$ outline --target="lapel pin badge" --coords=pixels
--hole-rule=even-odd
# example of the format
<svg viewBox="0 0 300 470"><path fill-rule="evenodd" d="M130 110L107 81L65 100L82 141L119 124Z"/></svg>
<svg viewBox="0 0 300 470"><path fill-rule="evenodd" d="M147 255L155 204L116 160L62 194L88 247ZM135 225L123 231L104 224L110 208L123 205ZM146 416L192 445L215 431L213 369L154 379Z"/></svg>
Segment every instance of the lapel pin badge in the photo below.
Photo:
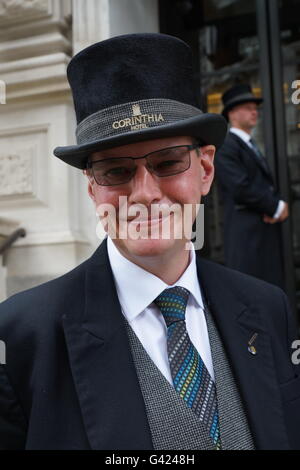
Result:
<svg viewBox="0 0 300 470"><path fill-rule="evenodd" d="M252 355L256 355L257 354L257 350L253 343L254 343L258 335L258 333L254 333L254 334L250 339L248 342L248 350Z"/></svg>

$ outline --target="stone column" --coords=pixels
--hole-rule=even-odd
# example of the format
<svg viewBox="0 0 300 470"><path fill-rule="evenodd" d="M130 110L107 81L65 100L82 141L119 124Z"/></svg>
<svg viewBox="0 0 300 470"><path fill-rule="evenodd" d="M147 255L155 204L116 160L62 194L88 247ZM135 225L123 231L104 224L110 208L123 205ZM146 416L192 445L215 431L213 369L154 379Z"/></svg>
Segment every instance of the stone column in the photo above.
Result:
<svg viewBox="0 0 300 470"><path fill-rule="evenodd" d="M133 33L154 32L159 32L159 25L158 4L158 0L110 0L109 5L109 14L110 36Z"/></svg>
<svg viewBox="0 0 300 470"><path fill-rule="evenodd" d="M73 51L75 53L91 44L108 38L117 35L141 32L159 32L158 1L156 0L73 0Z"/></svg>
<svg viewBox="0 0 300 470"><path fill-rule="evenodd" d="M93 43L109 38L109 0L73 0L73 52L74 54Z"/></svg>
<svg viewBox="0 0 300 470"><path fill-rule="evenodd" d="M5 241L7 237L13 233L18 227L19 223L6 218L0 217L0 245ZM7 298L7 268L5 265L4 260L5 254L0 255L0 302Z"/></svg>

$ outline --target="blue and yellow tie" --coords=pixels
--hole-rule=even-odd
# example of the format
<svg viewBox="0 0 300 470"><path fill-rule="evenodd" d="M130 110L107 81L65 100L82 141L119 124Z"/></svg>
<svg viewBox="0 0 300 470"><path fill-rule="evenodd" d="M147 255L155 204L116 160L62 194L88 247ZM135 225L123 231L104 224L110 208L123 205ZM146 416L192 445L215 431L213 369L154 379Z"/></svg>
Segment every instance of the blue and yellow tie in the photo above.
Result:
<svg viewBox="0 0 300 470"><path fill-rule="evenodd" d="M185 320L185 312L189 294L188 290L177 285L176 287L165 289L154 301L160 310L167 325L167 342L168 354L172 378L176 390L187 404L195 413L206 427L217 449L221 449L216 392L215 385L200 355L192 343L187 332Z"/></svg>

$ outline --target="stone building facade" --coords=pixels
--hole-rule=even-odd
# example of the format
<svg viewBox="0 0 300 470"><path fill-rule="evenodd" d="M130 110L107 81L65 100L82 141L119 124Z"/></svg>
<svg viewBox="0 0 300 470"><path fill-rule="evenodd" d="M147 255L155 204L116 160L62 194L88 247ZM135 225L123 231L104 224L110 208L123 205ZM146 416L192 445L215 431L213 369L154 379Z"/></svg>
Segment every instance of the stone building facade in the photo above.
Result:
<svg viewBox="0 0 300 470"><path fill-rule="evenodd" d="M76 124L71 94L66 77L66 69L72 55L90 44L116 35L137 32L155 32L159 30L157 0L0 0L0 81L1 85L0 124L0 244L19 227L25 228L26 236L18 239L0 258L0 301L16 292L32 287L62 274L73 268L89 256L100 242L96 231L97 219L93 205L87 194L87 183L81 172L65 164L53 156L53 149L59 145L69 145L75 143L75 130Z"/></svg>

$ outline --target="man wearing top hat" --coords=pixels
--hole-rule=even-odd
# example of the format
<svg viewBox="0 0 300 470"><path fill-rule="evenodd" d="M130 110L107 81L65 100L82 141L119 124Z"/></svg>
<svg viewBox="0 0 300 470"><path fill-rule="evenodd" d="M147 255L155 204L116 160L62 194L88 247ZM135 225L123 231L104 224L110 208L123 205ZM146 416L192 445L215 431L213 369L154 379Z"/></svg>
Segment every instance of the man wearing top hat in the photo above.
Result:
<svg viewBox="0 0 300 470"><path fill-rule="evenodd" d="M184 42L171 36L156 34L138 34L117 37L92 45L75 56L68 67L68 76L72 90L77 118L77 145L55 148L55 156L86 173L89 194L97 208L114 208L117 217L112 231L103 214L98 213L108 234L91 258L63 276L12 297L0 305L0 336L6 345L6 363L0 367L0 449L103 449L108 450L175 449L287 449L300 447L299 432L300 379L298 361L292 361L292 344L296 337L296 327L284 293L278 288L251 277L202 259L195 251L188 231L176 231L186 206L195 210L187 228L191 229L201 197L208 193L213 177L213 160L215 148L220 146L225 136L227 126L222 116L202 113L194 100L190 49ZM139 226L143 231L143 237L121 236L121 231L127 223L132 228ZM152 209L174 206L178 209L169 215L152 214ZM164 238L161 230L166 220L170 222L170 235ZM146 237L153 230L158 237ZM129 210L124 212L124 200Z"/></svg>
<svg viewBox="0 0 300 470"><path fill-rule="evenodd" d="M281 244L280 239L280 225L288 216L288 205L281 198L277 190L266 158L261 152L251 134L257 123L258 115L258 106L263 100L254 95L249 85L240 84L234 86L225 92L222 98L224 105L223 114L230 124L230 129L223 144L217 153L215 165L217 178L220 184L222 200L224 209L224 242L225 262L227 266L275 284L284 288Z"/></svg>

